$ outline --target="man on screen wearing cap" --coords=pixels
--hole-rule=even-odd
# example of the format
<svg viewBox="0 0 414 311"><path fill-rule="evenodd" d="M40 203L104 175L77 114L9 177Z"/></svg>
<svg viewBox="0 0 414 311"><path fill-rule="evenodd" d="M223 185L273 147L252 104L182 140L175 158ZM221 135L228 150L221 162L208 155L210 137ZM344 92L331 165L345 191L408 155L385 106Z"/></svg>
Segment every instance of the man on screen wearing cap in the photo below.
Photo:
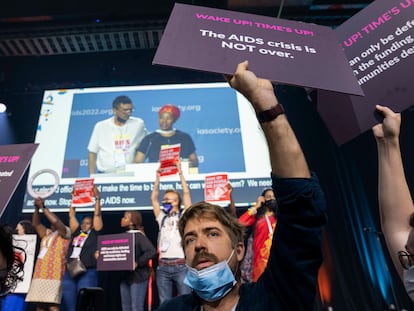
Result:
<svg viewBox="0 0 414 311"><path fill-rule="evenodd" d="M190 135L182 131L173 128L173 124L180 118L180 112L179 108L171 104L167 104L160 108L158 113L159 127L156 131L146 136L142 141L137 150L135 158L135 163L142 163L146 160L149 162L159 162L159 154L162 147L170 145L179 144L181 145L180 150L180 159L188 159L189 163L189 167L198 167L198 160L195 151L195 145Z"/></svg>

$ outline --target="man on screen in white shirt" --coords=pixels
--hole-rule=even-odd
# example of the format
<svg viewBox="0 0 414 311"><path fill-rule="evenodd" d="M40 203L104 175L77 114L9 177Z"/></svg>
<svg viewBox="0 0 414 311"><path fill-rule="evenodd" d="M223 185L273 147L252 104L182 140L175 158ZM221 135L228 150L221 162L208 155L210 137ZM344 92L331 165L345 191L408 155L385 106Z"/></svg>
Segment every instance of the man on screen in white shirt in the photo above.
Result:
<svg viewBox="0 0 414 311"><path fill-rule="evenodd" d="M147 133L144 122L141 118L131 117L133 110L132 100L126 96L119 96L114 99L112 107L114 116L108 119L100 121L96 123L89 142L88 149L88 164L89 174L116 172L124 168L126 164L133 162L136 148Z"/></svg>

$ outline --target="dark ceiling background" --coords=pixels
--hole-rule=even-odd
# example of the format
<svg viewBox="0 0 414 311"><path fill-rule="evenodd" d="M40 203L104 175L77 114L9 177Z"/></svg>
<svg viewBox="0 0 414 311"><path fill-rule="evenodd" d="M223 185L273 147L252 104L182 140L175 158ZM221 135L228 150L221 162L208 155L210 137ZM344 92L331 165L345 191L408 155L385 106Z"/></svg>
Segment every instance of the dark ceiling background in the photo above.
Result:
<svg viewBox="0 0 414 311"><path fill-rule="evenodd" d="M138 75L142 70L133 66L138 63L142 66L151 65L152 56L159 43L170 13L175 2L171 0L100 0L64 0L59 2L50 0L17 0L13 1L2 1L0 5L0 99L10 106L21 103L22 99L10 98L10 96L39 93L46 89L117 85L133 85L139 83L161 83ZM366 0L210 0L179 1L188 4L233 10L336 27L373 1ZM155 78L161 75L168 76L170 71L179 74L175 69L165 70L157 68L149 71ZM165 82L176 82L174 77Z"/></svg>
<svg viewBox="0 0 414 311"><path fill-rule="evenodd" d="M58 2L49 0L33 1L21 0L4 2L0 7L0 57L39 55L55 55L77 53L101 52L155 48L158 44L169 15L175 2L168 0L135 1L127 0L111 1L107 0L63 1ZM211 1L195 0L193 1L179 1L182 3L241 11L256 14L302 21L324 25L337 26L371 2L367 0L258 0L217 0Z"/></svg>

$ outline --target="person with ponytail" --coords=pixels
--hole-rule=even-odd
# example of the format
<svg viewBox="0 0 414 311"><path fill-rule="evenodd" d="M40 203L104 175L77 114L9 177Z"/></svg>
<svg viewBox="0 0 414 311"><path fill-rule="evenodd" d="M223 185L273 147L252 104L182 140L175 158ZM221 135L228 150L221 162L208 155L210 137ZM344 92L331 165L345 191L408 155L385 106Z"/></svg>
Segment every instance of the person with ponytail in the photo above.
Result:
<svg viewBox="0 0 414 311"><path fill-rule="evenodd" d="M126 211L121 221L121 227L127 229L127 233L134 234L135 247L135 269L132 271L128 271L124 272L120 284L120 288L122 311L144 311L145 300L150 274L150 269L148 265L149 260L156 257L157 251L151 242L145 234L142 224L142 216L140 212L136 211Z"/></svg>

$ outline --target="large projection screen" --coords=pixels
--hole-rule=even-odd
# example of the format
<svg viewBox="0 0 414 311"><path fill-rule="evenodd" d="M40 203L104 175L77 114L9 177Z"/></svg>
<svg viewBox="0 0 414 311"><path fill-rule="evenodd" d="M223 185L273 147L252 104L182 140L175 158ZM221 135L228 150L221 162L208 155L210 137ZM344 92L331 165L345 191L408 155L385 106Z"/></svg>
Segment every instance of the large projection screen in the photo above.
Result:
<svg viewBox="0 0 414 311"><path fill-rule="evenodd" d="M67 211L70 204L72 187L76 179L90 177L88 171L88 143L95 124L112 116L112 102L115 97L122 95L131 97L134 107L133 116L142 118L149 133L158 129L158 109L169 102L179 107L182 114L173 127L190 134L194 142L199 162L198 170L190 169L184 160L182 164L184 174L190 188L193 202L202 201L204 197L204 176L219 173L227 173L233 189L233 194L236 204L240 206L248 206L263 189L270 186L270 163L265 139L251 106L243 96L229 87L227 83L204 83L202 84L187 84L93 88L45 91L35 141L39 146L30 165L29 177L43 169L52 169L58 173L60 181L55 193L44 201L47 207L55 211ZM120 172L108 174L93 174L101 194L102 209L107 211L135 209L139 210L152 209L150 197L158 163L130 163ZM161 191L171 188L181 190L178 175L161 178ZM51 181L41 175L34 180L33 189L40 190L51 186ZM33 212L34 199L29 195L25 195L23 211L27 213ZM78 210L83 211L92 211L92 206Z"/></svg>

